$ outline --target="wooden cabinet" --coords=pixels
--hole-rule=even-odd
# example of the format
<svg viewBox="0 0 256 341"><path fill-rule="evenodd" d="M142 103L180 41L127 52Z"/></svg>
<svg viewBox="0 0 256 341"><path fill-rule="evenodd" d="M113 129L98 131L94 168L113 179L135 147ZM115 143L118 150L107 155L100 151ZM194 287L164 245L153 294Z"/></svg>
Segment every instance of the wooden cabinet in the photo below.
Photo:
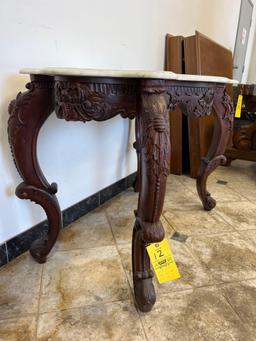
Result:
<svg viewBox="0 0 256 341"><path fill-rule="evenodd" d="M167 35L166 40L166 70L181 73L202 75L223 76L232 78L233 65L232 60L232 52L197 31L195 35L188 37ZM201 157L205 156L209 148L213 132L213 120L212 116L200 118L198 121L193 118L187 119L181 112L170 115L171 139L172 146L171 173L178 174L182 174L188 167L191 177L196 177L198 172ZM230 87L227 92L231 94L232 88Z"/></svg>

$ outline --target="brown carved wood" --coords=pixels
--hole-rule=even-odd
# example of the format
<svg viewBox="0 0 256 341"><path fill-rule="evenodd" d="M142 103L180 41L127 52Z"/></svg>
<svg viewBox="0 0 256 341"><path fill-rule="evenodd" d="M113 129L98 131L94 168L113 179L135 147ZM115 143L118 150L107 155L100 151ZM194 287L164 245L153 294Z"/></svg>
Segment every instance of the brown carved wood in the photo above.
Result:
<svg viewBox="0 0 256 341"><path fill-rule="evenodd" d="M230 98L222 88L218 88L215 94L213 102L213 114L215 118L215 122L213 136L212 140L207 156L201 159L201 165L200 163L199 173L197 177L197 190L200 198L203 204L205 210L209 210L213 209L216 205L216 201L211 196L209 192L207 191L206 186L207 177L220 165L224 165L227 161L224 154L230 135L232 131L233 123L233 108L232 103Z"/></svg>
<svg viewBox="0 0 256 341"><path fill-rule="evenodd" d="M256 161L256 121L252 122L248 121L249 122L238 126L235 125L233 135L232 142L226 150L225 155L227 157L228 161L227 165L230 165L232 161L236 159L240 159L250 161ZM236 90L237 94L241 93L243 96L243 104L245 105L245 109L249 112L254 113L256 112L256 85L254 84L249 85L245 84L239 84Z"/></svg>
<svg viewBox="0 0 256 341"><path fill-rule="evenodd" d="M184 38L185 73L192 74L215 76L224 76L232 79L233 71L233 67L232 52L196 30L195 35ZM188 123L189 127L189 137L190 159L190 176L196 178L198 174L201 158L206 156L207 153L211 144L214 128L214 115L204 117L197 120L190 118ZM232 92L232 87L227 85L227 91L231 96Z"/></svg>
<svg viewBox="0 0 256 341"><path fill-rule="evenodd" d="M153 274L150 268L150 261L146 249L147 244L160 241L164 238L164 230L160 218L163 206L165 191L167 177L169 173L169 159L170 149L169 136L168 105L165 87L159 89L148 86L146 81L142 86L140 93L140 98L138 107L137 128L139 132L140 156L140 187L138 207L133 233L133 277L135 298L140 310L145 312L150 310L155 302L156 298L152 280Z"/></svg>
<svg viewBox="0 0 256 341"><path fill-rule="evenodd" d="M232 52L199 32L197 30L194 35L188 37L167 35L166 40L166 70L179 73L218 76L223 76L231 78L233 73ZM196 178L199 170L200 162L201 158L206 156L211 143L214 127L215 115L205 116L198 120L192 117L188 117L188 130L183 129L186 125L186 120L177 108L175 114L170 115L171 143L172 143L171 169L171 173L180 174L187 170L189 164L190 172L190 176ZM227 85L227 91L231 96L232 92L231 85Z"/></svg>
<svg viewBox="0 0 256 341"><path fill-rule="evenodd" d="M38 163L37 156L37 139L40 128L54 109L53 80L51 77L40 76L35 78L32 77L32 82L26 85L28 91L18 94L15 100L10 103L9 110L10 115L8 123L8 135L12 153L17 169L24 182L19 185L16 190L16 195L22 199L29 199L42 206L46 213L49 224L48 234L47 239L34 241L31 246L30 251L32 256L40 263L46 262L46 258L56 241L60 229L62 225L62 218L57 198L56 199L57 186L55 183L49 184L43 174Z"/></svg>
<svg viewBox="0 0 256 341"><path fill-rule="evenodd" d="M172 148L172 152L170 158L170 173L172 174L181 175L183 172L183 158L185 145L184 147L183 142L183 131L184 117L179 107L176 107L175 110L169 113L170 131L170 139ZM170 71L181 74L184 73L184 60L183 62L184 54L184 49L183 45L184 37L180 36L173 36L167 33L166 38L166 49L165 58L166 56L165 70Z"/></svg>
<svg viewBox="0 0 256 341"><path fill-rule="evenodd" d="M207 161L202 164L200 176L197 183L199 194L205 208L209 207L209 197L206 187L207 178L210 173L218 164L219 160L224 161L222 154L225 148L232 121L230 102L224 91L224 86L213 83L185 82L178 81L143 79L71 77L57 77L31 76L31 83L27 84L28 91L18 95L16 99L12 101L9 108L10 116L8 124L8 130L9 140L15 163L23 181L17 188L16 193L19 198L31 200L42 206L46 213L49 223L48 239L36 241L31 245L31 253L37 262L44 262L55 242L62 224L60 210L56 196L57 188L56 184L49 184L43 175L37 160L36 151L36 144L39 131L44 122L55 108L57 117L68 120L86 122L92 120L102 121L118 115L130 118L136 117L136 141L135 145L138 157L138 183L139 197L133 233L132 257L133 261L133 274L135 298L140 310L149 311L155 302L156 298L152 280L153 275L146 249L147 244L160 241L164 238L164 230L160 220L165 195L166 179L169 173L170 150L169 125L169 111L173 111L177 106L189 117L202 117L208 114L214 106L216 119L216 130Z"/></svg>

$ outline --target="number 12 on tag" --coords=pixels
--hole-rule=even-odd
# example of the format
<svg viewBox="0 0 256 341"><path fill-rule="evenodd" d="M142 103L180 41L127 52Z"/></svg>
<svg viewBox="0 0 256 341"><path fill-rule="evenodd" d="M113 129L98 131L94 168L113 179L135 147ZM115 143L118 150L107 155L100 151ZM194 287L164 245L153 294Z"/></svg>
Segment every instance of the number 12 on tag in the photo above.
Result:
<svg viewBox="0 0 256 341"><path fill-rule="evenodd" d="M176 264L167 239L165 239L158 243L154 243L147 246L147 250L153 268L160 284L163 283L180 278L180 274Z"/></svg>

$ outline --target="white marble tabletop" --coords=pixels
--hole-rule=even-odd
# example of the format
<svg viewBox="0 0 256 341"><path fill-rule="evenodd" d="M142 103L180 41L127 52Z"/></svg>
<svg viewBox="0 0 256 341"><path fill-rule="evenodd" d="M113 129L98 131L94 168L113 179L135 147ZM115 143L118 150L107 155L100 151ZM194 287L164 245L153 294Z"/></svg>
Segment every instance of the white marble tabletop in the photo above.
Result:
<svg viewBox="0 0 256 341"><path fill-rule="evenodd" d="M39 75L58 76L77 76L100 77L106 77L129 78L136 78L159 79L164 79L185 81L208 82L222 83L229 84L236 84L239 82L225 77L211 76L198 75L182 74L178 74L168 71L156 71L134 70L122 70L100 69L73 68L48 67L46 68L25 68L20 70L20 73L25 74Z"/></svg>

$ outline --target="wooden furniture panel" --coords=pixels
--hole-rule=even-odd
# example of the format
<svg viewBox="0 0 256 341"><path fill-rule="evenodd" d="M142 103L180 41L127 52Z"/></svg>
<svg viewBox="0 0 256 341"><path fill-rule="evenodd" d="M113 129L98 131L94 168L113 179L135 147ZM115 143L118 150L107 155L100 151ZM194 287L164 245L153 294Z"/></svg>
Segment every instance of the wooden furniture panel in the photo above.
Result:
<svg viewBox="0 0 256 341"><path fill-rule="evenodd" d="M182 135L183 115L180 109L177 106L174 111L169 113L170 133L170 139L172 151L170 158L170 171L172 174L181 175L182 173L182 157L183 153L182 150L183 146L182 139ZM183 36L177 36L175 37L167 33L166 40L166 63L165 70L170 71L177 73L184 73L183 58Z"/></svg>

